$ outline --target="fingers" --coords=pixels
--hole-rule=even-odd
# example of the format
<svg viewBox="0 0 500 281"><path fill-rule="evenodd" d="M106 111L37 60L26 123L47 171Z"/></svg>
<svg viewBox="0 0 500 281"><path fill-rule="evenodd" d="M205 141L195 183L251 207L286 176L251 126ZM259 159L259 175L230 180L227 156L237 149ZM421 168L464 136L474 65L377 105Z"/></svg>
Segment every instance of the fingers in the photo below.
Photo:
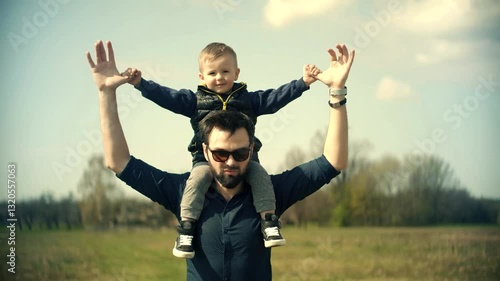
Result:
<svg viewBox="0 0 500 281"><path fill-rule="evenodd" d="M311 77L315 79L318 74L322 73L322 71L313 64L307 64L303 66L304 72L304 77L309 76L307 77Z"/></svg>
<svg viewBox="0 0 500 281"><path fill-rule="evenodd" d="M337 44L336 47L339 53L338 60L340 63L344 63L348 61L349 55L347 48L345 44Z"/></svg>
<svg viewBox="0 0 500 281"><path fill-rule="evenodd" d="M139 76L142 74L140 70L133 68L126 68L128 69L121 73L121 76L125 77L132 78Z"/></svg>
<svg viewBox="0 0 500 281"><path fill-rule="evenodd" d="M326 51L329 53L330 57L330 62L333 62L337 61L337 56L334 50L330 48Z"/></svg>
<svg viewBox="0 0 500 281"><path fill-rule="evenodd" d="M106 55L105 51L104 46L101 40L98 40L95 44L95 51L97 59L97 64L101 63L105 61L106 61Z"/></svg>
<svg viewBox="0 0 500 281"><path fill-rule="evenodd" d="M355 54L355 50L353 50L355 49L351 50L349 58L347 62L349 66L349 70L352 65L354 60Z"/></svg>
<svg viewBox="0 0 500 281"><path fill-rule="evenodd" d="M309 69L309 73L314 77L315 77L319 74L323 72L322 71L314 65L308 65Z"/></svg>
<svg viewBox="0 0 500 281"><path fill-rule="evenodd" d="M107 44L108 52L109 60L113 62L114 62L115 59L114 54L113 48L111 43L112 42L108 41L105 43Z"/></svg>
<svg viewBox="0 0 500 281"><path fill-rule="evenodd" d="M343 44L341 45L342 51L344 62L348 62L349 58L349 53L347 48L345 44Z"/></svg>
<svg viewBox="0 0 500 281"><path fill-rule="evenodd" d="M100 51L100 46L101 42L100 40L96 42L94 46L95 50L96 59L97 63L98 63L102 62L101 52Z"/></svg>
<svg viewBox="0 0 500 281"><path fill-rule="evenodd" d="M91 68L95 68L95 63L94 63L92 58L90 52L87 51L86 54L87 59Z"/></svg>
<svg viewBox="0 0 500 281"><path fill-rule="evenodd" d="M120 74L125 80L127 82L135 86L139 84L141 80L141 75L142 75L141 71L134 68L127 68L127 70L126 70Z"/></svg>

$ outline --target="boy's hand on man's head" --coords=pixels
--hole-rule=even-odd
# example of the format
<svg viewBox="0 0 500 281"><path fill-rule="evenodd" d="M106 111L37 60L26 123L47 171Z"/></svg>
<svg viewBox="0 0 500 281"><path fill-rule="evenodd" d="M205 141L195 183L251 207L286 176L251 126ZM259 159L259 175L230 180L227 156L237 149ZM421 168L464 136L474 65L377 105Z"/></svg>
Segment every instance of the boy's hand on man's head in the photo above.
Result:
<svg viewBox="0 0 500 281"><path fill-rule="evenodd" d="M308 87L317 80L316 76L322 72L321 70L314 65L310 64L306 64L308 65L304 65L303 70L303 79L305 83Z"/></svg>
<svg viewBox="0 0 500 281"><path fill-rule="evenodd" d="M140 83L142 75L142 73L140 70L133 68L128 68L128 69L121 73L121 75L128 78L130 80L126 81L131 85L136 86Z"/></svg>

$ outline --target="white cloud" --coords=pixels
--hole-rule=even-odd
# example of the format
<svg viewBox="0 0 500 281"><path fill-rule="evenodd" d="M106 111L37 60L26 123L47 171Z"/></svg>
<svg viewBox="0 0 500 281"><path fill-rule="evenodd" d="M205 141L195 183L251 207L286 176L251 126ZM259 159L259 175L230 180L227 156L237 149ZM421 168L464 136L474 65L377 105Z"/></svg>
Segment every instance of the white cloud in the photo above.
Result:
<svg viewBox="0 0 500 281"><path fill-rule="evenodd" d="M332 11L332 8L338 5L341 1L337 0L287 0L268 0L264 8L264 19L270 24L275 27L282 27L290 23L299 19L318 15Z"/></svg>
<svg viewBox="0 0 500 281"><path fill-rule="evenodd" d="M397 100L413 98L416 95L409 85L395 79L389 76L387 76L382 78L377 88L376 94L376 98L382 100Z"/></svg>
<svg viewBox="0 0 500 281"><path fill-rule="evenodd" d="M466 42L443 40L431 40L424 48L426 53L417 53L416 58L418 63L425 64L435 64L440 63L446 61L458 60L463 58L469 52L470 46Z"/></svg>
<svg viewBox="0 0 500 281"><path fill-rule="evenodd" d="M493 22L497 22L500 15L500 1L494 0L442 0L438 1L432 0L409 0L403 2L404 11L396 16L395 21L400 27L413 32L428 35L441 35L461 32L468 29L480 30L482 27L490 25Z"/></svg>
<svg viewBox="0 0 500 281"><path fill-rule="evenodd" d="M426 34L440 34L463 29L474 24L475 20L474 14L472 12L472 0L443 0L439 1L431 0L421 0L423 1L410 0L404 4L405 10L396 17L396 22L402 27L411 31Z"/></svg>
<svg viewBox="0 0 500 281"><path fill-rule="evenodd" d="M478 58L482 54L486 54L490 50L497 48L494 43L490 40L455 40L433 39L435 40L430 40L423 44L422 48L426 52L417 52L416 57L416 61L421 64L436 64L453 61L458 62L458 61L467 62L474 58Z"/></svg>

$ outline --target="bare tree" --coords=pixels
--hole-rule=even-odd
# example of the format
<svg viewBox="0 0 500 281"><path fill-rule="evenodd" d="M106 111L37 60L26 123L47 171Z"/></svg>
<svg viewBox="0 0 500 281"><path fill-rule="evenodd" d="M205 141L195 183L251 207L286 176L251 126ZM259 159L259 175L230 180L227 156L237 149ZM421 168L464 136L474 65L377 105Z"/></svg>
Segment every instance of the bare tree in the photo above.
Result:
<svg viewBox="0 0 500 281"><path fill-rule="evenodd" d="M94 155L89 159L87 167L82 176L78 185L78 190L81 196L80 207L83 225L89 227L106 228L110 226L112 222L111 206L113 199L119 198L121 194L116 186L116 180L114 175L110 170L105 167L104 160L102 155Z"/></svg>

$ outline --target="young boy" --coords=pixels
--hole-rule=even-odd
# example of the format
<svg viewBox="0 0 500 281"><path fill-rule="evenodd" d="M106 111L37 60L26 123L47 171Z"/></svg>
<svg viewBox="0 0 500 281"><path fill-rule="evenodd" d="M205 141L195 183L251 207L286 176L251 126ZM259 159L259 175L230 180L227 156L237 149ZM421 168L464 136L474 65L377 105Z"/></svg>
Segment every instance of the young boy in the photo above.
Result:
<svg viewBox="0 0 500 281"><path fill-rule="evenodd" d="M235 83L238 79L240 71L238 67L236 54L232 48L222 43L211 43L202 50L199 56L199 77L201 81L196 93L186 89L176 90L142 79L140 70L130 68L121 75L128 76L132 85L140 91L144 97L171 111L191 118L191 124L194 131L194 136L188 148L193 157L193 167L185 188L181 204L181 217L178 229L179 235L176 240L173 252L175 256L183 258L194 258L193 240L196 228L196 223L203 208L205 194L212 183L214 177L228 186L236 185L242 180L240 171L231 170L229 165L227 171L221 174L213 175L204 156L202 148L203 140L199 132L198 124L210 111L219 110L233 110L245 113L256 123L257 116L274 113L299 96L317 79L313 78L321 72L316 67L308 65L304 66L302 79L295 80L278 88L264 91L248 92L244 83ZM272 247L284 245L286 241L280 233L280 223L274 214L275 206L275 199L273 187L269 176L265 170L259 163L257 154L263 144L256 138L254 148L242 149L235 151L211 150L214 160L218 162L225 162L231 157L236 161L245 161L251 155L251 159L245 180L251 187L255 209L261 215L261 226L265 247Z"/></svg>

